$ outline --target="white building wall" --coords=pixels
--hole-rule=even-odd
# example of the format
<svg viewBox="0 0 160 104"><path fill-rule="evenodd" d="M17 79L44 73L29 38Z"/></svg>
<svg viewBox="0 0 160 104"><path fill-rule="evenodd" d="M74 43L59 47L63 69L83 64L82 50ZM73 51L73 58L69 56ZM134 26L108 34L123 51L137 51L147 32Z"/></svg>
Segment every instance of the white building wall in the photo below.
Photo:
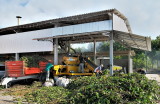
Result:
<svg viewBox="0 0 160 104"><path fill-rule="evenodd" d="M68 26L60 27L53 28L53 36L62 35L74 34L79 33L93 32L97 31L110 30L112 29L112 24L111 20L108 20L104 21L94 22L81 24Z"/></svg>
<svg viewBox="0 0 160 104"><path fill-rule="evenodd" d="M122 19L116 15L113 14L113 29L116 30L126 32L128 32L127 26L126 25L123 19Z"/></svg>
<svg viewBox="0 0 160 104"><path fill-rule="evenodd" d="M48 51L52 51L53 49L52 43L47 41L42 41L32 40L35 38L50 37L52 34L52 29L47 29L43 30L39 30L37 31L26 32L14 34L0 36L0 54L13 53L17 53L34 52L39 52Z"/></svg>

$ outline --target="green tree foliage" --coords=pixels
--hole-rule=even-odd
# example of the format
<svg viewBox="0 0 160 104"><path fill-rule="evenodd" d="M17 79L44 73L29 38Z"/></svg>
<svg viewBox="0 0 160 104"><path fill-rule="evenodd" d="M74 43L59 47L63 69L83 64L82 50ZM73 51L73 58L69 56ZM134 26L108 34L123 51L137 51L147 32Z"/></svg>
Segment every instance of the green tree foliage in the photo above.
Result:
<svg viewBox="0 0 160 104"><path fill-rule="evenodd" d="M128 50L124 45L119 43L120 42L115 42L114 45L114 51L123 51Z"/></svg>
<svg viewBox="0 0 160 104"><path fill-rule="evenodd" d="M110 46L109 42L97 42L96 44L96 48L97 52L108 52L109 50L109 44ZM94 45L93 44L89 44L87 48L83 47L81 48L79 47L75 49L77 52L93 52L94 50ZM117 42L114 42L114 46L112 47L114 47L114 51L122 51L127 49L121 44Z"/></svg>
<svg viewBox="0 0 160 104"><path fill-rule="evenodd" d="M157 36L156 39L151 41L152 45L152 50L156 51L160 51L160 36Z"/></svg>
<svg viewBox="0 0 160 104"><path fill-rule="evenodd" d="M135 68L144 68L146 66L146 62L144 61L146 57L144 53L140 53L142 54L137 54L133 59L134 65L133 63L134 67Z"/></svg>
<svg viewBox="0 0 160 104"><path fill-rule="evenodd" d="M153 69L155 64L157 64L156 66L158 66L158 61L160 60L160 36L157 36L156 39L155 39L151 41L152 51L150 52L146 52L146 55L145 52L142 50L134 49L134 50L136 54L137 55L133 57L134 67L137 68L144 68L146 65L145 66L146 62L146 58L147 60L147 67L149 67Z"/></svg>
<svg viewBox="0 0 160 104"><path fill-rule="evenodd" d="M100 52L108 52L109 50L110 45L109 42L103 42L99 43L99 45L97 47L97 51ZM114 47L114 51L122 51L126 50L126 49L123 45L118 42L114 42L113 47Z"/></svg>
<svg viewBox="0 0 160 104"><path fill-rule="evenodd" d="M98 44L97 47L97 51L100 52L108 52L109 50L109 42L102 42Z"/></svg>
<svg viewBox="0 0 160 104"><path fill-rule="evenodd" d="M158 61L160 61L160 36L157 36L156 39L151 41L152 51L151 52L147 52L147 56L150 58L152 65L152 70L154 65L156 62L157 64L157 69L158 67Z"/></svg>

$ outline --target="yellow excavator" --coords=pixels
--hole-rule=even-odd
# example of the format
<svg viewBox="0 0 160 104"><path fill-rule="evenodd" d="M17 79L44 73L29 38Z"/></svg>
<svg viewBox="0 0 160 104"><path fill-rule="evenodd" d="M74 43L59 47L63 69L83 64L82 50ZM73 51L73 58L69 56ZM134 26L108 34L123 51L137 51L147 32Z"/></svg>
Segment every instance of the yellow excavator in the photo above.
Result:
<svg viewBox="0 0 160 104"><path fill-rule="evenodd" d="M53 75L56 76L90 76L95 74L94 71L94 69L98 66L95 64L86 57L83 57L85 62L84 63L84 73L80 72L79 71L79 63L80 65L79 56L77 55L67 55L69 56L64 56L63 59L62 63L64 64L60 65L54 65L53 70ZM114 66L113 69L114 71L121 70L122 70L122 67L118 66Z"/></svg>

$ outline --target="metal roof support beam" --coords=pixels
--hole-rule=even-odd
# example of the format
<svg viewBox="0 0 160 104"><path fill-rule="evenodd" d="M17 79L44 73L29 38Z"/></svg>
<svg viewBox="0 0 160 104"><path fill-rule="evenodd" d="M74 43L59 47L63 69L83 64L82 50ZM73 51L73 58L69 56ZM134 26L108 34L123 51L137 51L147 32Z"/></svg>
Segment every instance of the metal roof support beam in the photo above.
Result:
<svg viewBox="0 0 160 104"><path fill-rule="evenodd" d="M110 64L110 73L111 77L113 74L113 13L108 13L109 15L109 19L112 20L111 24L112 30L109 35L109 39L110 45L109 50Z"/></svg>
<svg viewBox="0 0 160 104"><path fill-rule="evenodd" d="M58 65L58 38L55 38L54 41L53 46L54 44L54 65ZM55 26L55 28L59 26L58 22Z"/></svg>
<svg viewBox="0 0 160 104"><path fill-rule="evenodd" d="M58 65L58 38L55 38L54 41L54 65Z"/></svg>
<svg viewBox="0 0 160 104"><path fill-rule="evenodd" d="M110 35L110 47L109 51L110 61L110 74L112 77L113 73L113 31Z"/></svg>
<svg viewBox="0 0 160 104"><path fill-rule="evenodd" d="M133 73L133 61L131 57L131 49L129 49L128 58L128 73Z"/></svg>
<svg viewBox="0 0 160 104"><path fill-rule="evenodd" d="M15 53L15 60L18 61L19 59L19 53Z"/></svg>
<svg viewBox="0 0 160 104"><path fill-rule="evenodd" d="M109 35L110 45L109 51L110 63L110 74L112 77L113 73L113 64L114 66L113 61L113 57L114 59L113 52L113 12L110 17L110 18L112 21L111 26L112 24L112 29Z"/></svg>

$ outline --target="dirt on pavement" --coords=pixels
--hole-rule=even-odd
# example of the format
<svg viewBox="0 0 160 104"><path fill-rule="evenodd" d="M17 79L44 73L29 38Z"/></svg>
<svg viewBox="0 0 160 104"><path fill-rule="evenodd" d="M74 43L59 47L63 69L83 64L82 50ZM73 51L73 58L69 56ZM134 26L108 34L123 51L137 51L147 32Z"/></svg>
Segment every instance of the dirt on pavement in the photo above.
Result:
<svg viewBox="0 0 160 104"><path fill-rule="evenodd" d="M0 93L0 104L14 104L13 96L8 95L4 95L5 91L6 90L1 90Z"/></svg>

